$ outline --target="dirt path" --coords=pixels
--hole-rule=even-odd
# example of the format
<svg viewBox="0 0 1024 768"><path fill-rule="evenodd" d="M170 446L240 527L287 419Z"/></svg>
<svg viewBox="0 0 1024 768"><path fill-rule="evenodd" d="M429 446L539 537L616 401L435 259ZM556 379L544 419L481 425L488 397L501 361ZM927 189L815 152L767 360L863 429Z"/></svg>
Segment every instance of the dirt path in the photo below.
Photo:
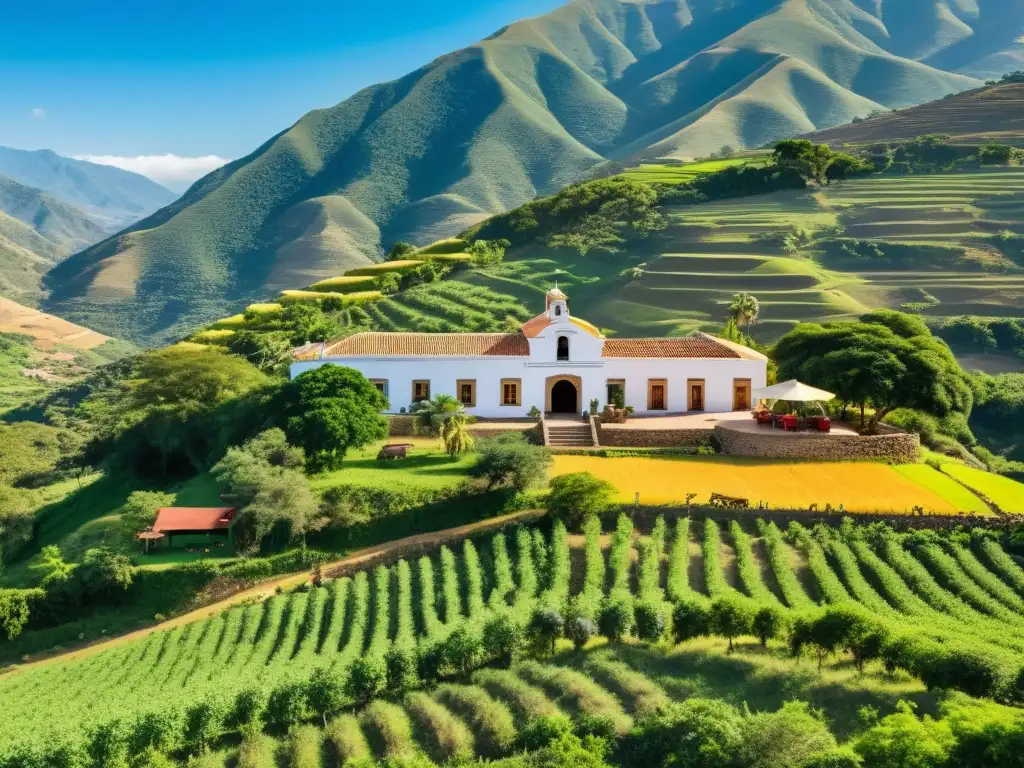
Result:
<svg viewBox="0 0 1024 768"><path fill-rule="evenodd" d="M757 538L753 540L752 553L754 561L758 568L762 581L767 589L774 594L781 604L786 604L775 574L771 566L763 539Z"/></svg>
<svg viewBox="0 0 1024 768"><path fill-rule="evenodd" d="M311 573L305 571L274 578L158 624L72 650L13 665L8 670L14 672L55 662L83 658L148 636L155 633L190 624L208 618L229 607L248 601L260 601L275 594L277 588L288 589L309 581ZM470 536L530 520L543 514L536 510L529 510L479 521L467 525L412 536L359 550L344 558L323 565L323 573L332 579L387 561L438 547L443 544L464 539Z"/></svg>
<svg viewBox="0 0 1024 768"><path fill-rule="evenodd" d="M688 581L691 589L700 594L707 595L707 590L704 569L704 558L700 541L693 539L697 534L695 527L691 526L690 533L690 540L688 546L689 553L688 576Z"/></svg>
<svg viewBox="0 0 1024 768"><path fill-rule="evenodd" d="M734 547L731 541L726 541L726 537L722 536L719 540L719 561L727 584L744 595L745 593L740 581L737 564L737 559Z"/></svg>
<svg viewBox="0 0 1024 768"><path fill-rule="evenodd" d="M783 545L788 555L788 559L795 574L798 580L808 597L812 600L817 601L819 597L817 584L812 573L810 571L805 555L795 547L786 542Z"/></svg>

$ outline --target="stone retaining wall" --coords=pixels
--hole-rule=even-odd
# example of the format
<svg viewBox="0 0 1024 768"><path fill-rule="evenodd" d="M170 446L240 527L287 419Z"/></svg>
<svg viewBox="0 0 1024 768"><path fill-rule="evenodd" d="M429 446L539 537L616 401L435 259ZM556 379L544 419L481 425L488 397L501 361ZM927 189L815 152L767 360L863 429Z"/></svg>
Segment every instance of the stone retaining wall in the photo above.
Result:
<svg viewBox="0 0 1024 768"><path fill-rule="evenodd" d="M723 454L764 458L809 459L824 461L882 460L897 464L915 464L919 458L920 439L918 435L894 431L890 433L870 436L808 433L790 434L777 434L770 430L753 433L739 431L717 426L713 432Z"/></svg>
<svg viewBox="0 0 1024 768"><path fill-rule="evenodd" d="M697 446L710 440L714 434L714 429L684 430L662 430L632 429L600 424L600 420L594 417L593 421L600 447L644 448L649 447L665 448Z"/></svg>

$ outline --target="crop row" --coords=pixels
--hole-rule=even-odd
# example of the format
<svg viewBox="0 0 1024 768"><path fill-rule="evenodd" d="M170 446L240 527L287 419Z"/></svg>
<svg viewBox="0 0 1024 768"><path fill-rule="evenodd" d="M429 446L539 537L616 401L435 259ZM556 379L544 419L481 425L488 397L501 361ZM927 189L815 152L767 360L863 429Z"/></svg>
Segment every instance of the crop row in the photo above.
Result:
<svg viewBox="0 0 1024 768"><path fill-rule="evenodd" d="M865 611L884 626L953 648L958 637L971 636L978 652L1005 669L1019 664L1024 647L1016 605L1024 598L1016 580L1018 567L995 540L980 536L969 542L848 527L807 529L795 523L783 534L774 524L760 522L757 539L735 522L724 532L713 520L700 522L700 568L691 562L691 520L676 520L670 537L665 520L658 520L648 535L638 537L630 518L620 515L605 547L599 519L585 522L577 573L572 573L569 535L560 523L546 536L538 529L520 528L439 552L334 580L325 586L279 595L74 661L55 663L0 678L0 693L10 714L0 725L0 744L17 738L34 722L61 722L69 728L101 722L158 702L231 698L252 688L271 690L306 680L312 671L323 668L345 680L354 664L371 677L366 683L367 698L388 687L408 688L409 680L462 673L512 652L524 631L553 639L562 634L581 646L598 631L614 641L630 634L653 641L671 631L672 606L698 605L694 614L678 613L675 631L680 638L705 633L738 601L763 618L762 629L825 608ZM738 628L768 637L751 622ZM703 588L689 580L703 570ZM421 701L422 718L435 709ZM549 613L537 624L538 608Z"/></svg>

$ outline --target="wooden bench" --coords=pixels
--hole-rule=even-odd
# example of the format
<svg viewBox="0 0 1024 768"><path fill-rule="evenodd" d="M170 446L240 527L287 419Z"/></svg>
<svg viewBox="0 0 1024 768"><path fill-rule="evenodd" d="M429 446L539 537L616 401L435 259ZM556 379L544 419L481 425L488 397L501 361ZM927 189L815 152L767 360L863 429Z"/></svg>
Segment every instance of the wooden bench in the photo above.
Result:
<svg viewBox="0 0 1024 768"><path fill-rule="evenodd" d="M377 460L391 460L407 458L408 450L414 446L411 444L389 444L383 446L380 450L377 456Z"/></svg>

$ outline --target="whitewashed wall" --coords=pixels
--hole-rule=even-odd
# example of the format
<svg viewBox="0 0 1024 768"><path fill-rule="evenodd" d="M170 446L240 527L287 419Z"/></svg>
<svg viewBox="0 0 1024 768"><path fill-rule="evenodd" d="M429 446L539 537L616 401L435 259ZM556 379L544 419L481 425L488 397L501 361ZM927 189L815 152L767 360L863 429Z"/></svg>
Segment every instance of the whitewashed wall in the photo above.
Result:
<svg viewBox="0 0 1024 768"><path fill-rule="evenodd" d="M412 381L418 379L430 379L432 395L443 393L457 395L456 380L476 379L476 407L466 410L471 414L488 418L516 418L525 416L533 405L544 410L547 378L559 375L575 375L582 379L581 409L586 409L591 399L597 399L602 407L607 403L607 379L626 379L625 400L639 414L647 412L648 379L668 379L668 412L684 412L687 407L687 379L705 379L705 411L724 412L733 409L733 379L750 379L753 389L766 385L766 363L759 361L728 359L604 359L597 361L560 362L552 360L493 357L467 358L359 358L296 362L291 367L291 377L326 363L350 366L372 379L386 379L392 413L412 406ZM521 406L501 406L501 379L522 379Z"/></svg>

